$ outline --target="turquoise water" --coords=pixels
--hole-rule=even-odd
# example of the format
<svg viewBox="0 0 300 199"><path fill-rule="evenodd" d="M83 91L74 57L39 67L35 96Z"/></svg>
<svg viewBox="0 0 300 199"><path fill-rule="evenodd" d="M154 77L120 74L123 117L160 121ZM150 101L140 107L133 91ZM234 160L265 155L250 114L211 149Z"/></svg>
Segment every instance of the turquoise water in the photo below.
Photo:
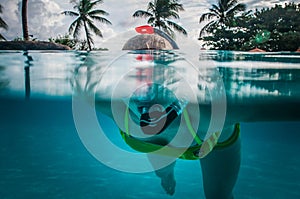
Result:
<svg viewBox="0 0 300 199"><path fill-rule="evenodd" d="M102 84L97 86L96 98L107 99L111 90L110 84L130 65L124 64L122 70L114 70L113 67L119 66L118 60L127 60L125 56L110 64L119 54L113 55L107 52L95 52L90 54L83 52L43 52L31 51L27 54L23 52L1 51L0 56L0 135L0 198L150 198L188 198L204 198L200 165L198 161L178 161L175 168L175 175L177 182L175 196L166 195L160 185L160 181L153 172L141 174L127 173L115 170L106 166L93 157L84 146L79 137L74 123L72 111L72 95L77 93L79 88L92 88L93 83L98 81ZM299 143L300 139L299 105L300 87L300 55L285 53L250 54L223 52L204 52L200 54L199 67L201 78L196 84L200 101L206 102L207 98L203 89L203 80L213 77L213 71L217 68L226 88L228 103L247 104L259 100L265 103L278 101L278 105L283 109L289 106L294 106L294 111L290 113L296 121L245 123L241 123L242 135L242 162L238 180L234 192L235 198L239 199L258 198L300 198L300 160L299 155L300 147ZM127 149L113 121L98 111L97 115L100 124L111 141L122 148ZM176 58L170 53L171 58L159 64L169 65L181 71L182 60ZM102 73L111 74L110 79L100 78ZM135 84L137 77L133 77L127 85ZM127 56L132 57L136 58L139 53L134 53ZM159 70L170 75L172 71ZM114 158L111 151L104 152ZM142 63L134 59L133 63L138 64ZM183 74L189 74L188 68Z"/></svg>

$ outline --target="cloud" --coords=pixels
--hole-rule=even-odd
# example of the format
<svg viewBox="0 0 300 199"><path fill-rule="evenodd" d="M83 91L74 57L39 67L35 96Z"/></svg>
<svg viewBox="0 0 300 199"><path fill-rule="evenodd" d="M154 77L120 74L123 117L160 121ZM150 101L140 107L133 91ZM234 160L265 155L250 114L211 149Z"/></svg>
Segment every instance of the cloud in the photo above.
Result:
<svg viewBox="0 0 300 199"><path fill-rule="evenodd" d="M249 0L245 1L240 1L246 3L249 9L257 9L255 8L260 9L266 7L273 7L275 4L279 4L284 5L286 3L291 2L293 1L285 0L270 0L266 1L256 0ZM293 2L297 3L297 2L299 3L300 1L298 0L294 0Z"/></svg>
<svg viewBox="0 0 300 199"><path fill-rule="evenodd" d="M6 31L3 31L3 35L9 40L22 35L21 32L20 18L19 11L18 0L1 0L1 5L3 6L3 10L2 17L4 21L8 24L8 28L10 28Z"/></svg>
<svg viewBox="0 0 300 199"><path fill-rule="evenodd" d="M145 20L141 19L133 18L132 16L135 11L139 9L146 9L146 7L149 1L147 0L132 0L128 1L112 0L106 0L102 5L103 9L110 13L108 17L114 25L110 26L115 30L116 33L123 32L136 26L142 24L146 24Z"/></svg>
<svg viewBox="0 0 300 199"><path fill-rule="evenodd" d="M28 2L28 19L29 33L41 40L46 40L50 37L53 37L57 35L57 32L60 32L64 27L63 19L64 17L61 13L62 9L60 8L58 4L53 1L47 0L33 0Z"/></svg>
<svg viewBox="0 0 300 199"><path fill-rule="evenodd" d="M36 38L42 40L46 40L50 37L57 35L57 32L61 32L62 28L66 25L63 22L63 16L60 14L62 10L58 4L54 1L46 0L32 0L28 2L28 22L29 34ZM2 4L4 8L3 15L3 19L5 20L9 27L8 31L3 34L10 40L18 37L22 37L21 14L21 2L17 0L1 0L1 4Z"/></svg>

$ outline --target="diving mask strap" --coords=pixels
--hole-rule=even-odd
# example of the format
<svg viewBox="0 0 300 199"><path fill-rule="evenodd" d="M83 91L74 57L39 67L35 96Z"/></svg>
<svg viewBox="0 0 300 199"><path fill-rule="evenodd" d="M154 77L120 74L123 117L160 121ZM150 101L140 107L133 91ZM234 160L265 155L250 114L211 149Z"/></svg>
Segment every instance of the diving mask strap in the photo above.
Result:
<svg viewBox="0 0 300 199"><path fill-rule="evenodd" d="M197 134L192 126L188 113L186 109L183 110L183 115L186 122L187 127L192 136L199 146L201 146L201 147L198 154L199 158L203 158L204 157L211 152L217 143L220 136L220 132L216 132L214 133L204 141L201 140Z"/></svg>
<svg viewBox="0 0 300 199"><path fill-rule="evenodd" d="M129 129L129 109L127 106L125 113L124 123L125 125L125 130L126 134L130 136Z"/></svg>
<svg viewBox="0 0 300 199"><path fill-rule="evenodd" d="M188 129L194 139L197 143L199 145L203 144L202 143L202 141L197 134L192 126L188 113L186 109L183 109L183 115Z"/></svg>

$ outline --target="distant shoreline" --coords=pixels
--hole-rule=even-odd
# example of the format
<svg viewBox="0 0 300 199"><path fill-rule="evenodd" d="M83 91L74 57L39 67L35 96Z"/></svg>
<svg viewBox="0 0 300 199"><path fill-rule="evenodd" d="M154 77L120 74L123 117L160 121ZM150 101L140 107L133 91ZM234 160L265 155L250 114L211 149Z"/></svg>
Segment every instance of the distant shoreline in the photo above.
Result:
<svg viewBox="0 0 300 199"><path fill-rule="evenodd" d="M0 50L71 50L71 48L67 46L64 45L51 42L43 41L0 41Z"/></svg>
<svg viewBox="0 0 300 199"><path fill-rule="evenodd" d="M71 48L65 45L60 44L52 42L42 41L0 41L0 50L72 50ZM300 48L299 48L295 51L287 51L285 52L300 53ZM104 49L96 49L102 51L107 51L108 49L106 48L102 48ZM265 53L268 51L263 52L257 51L252 51L255 53ZM200 51L205 51L210 49L200 48ZM240 51L243 52L252 52L250 51ZM233 52L235 51L237 50L233 50ZM282 52L284 51L280 51L278 52Z"/></svg>

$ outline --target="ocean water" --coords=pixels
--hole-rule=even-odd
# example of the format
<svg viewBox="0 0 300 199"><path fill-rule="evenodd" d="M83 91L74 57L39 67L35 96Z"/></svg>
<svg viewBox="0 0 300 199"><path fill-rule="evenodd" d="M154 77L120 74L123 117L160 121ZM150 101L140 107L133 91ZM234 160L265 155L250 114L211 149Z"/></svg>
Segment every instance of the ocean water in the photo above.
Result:
<svg viewBox="0 0 300 199"><path fill-rule="evenodd" d="M73 116L72 98L78 91L83 89L95 91L93 87L97 81L101 82L96 89L96 98L107 99L111 90L110 86L122 73L126 73L125 69L116 70L113 68L128 60L122 56L112 62L118 55L112 55L107 52L45 52L31 51L27 52L1 51L0 57L0 198L120 198L124 199L143 198L147 199L170 198L186 199L193 198L204 198L201 169L199 161L177 161L175 169L176 185L176 193L172 196L167 195L160 185L160 181L153 172L143 173L128 173L116 170L107 166L96 159L83 144L77 131ZM300 198L300 131L299 110L298 106L289 118L294 121L264 121L252 123L241 123L242 151L242 160L238 180L233 193L237 199L294 198ZM228 103L249 103L259 100L268 102L273 99L280 101L279 106L284 109L284 103L289 103L293 105L300 105L300 55L285 53L250 54L226 52L209 52L200 53L199 68L203 75L197 83L199 90L197 94L200 99L206 100L205 94L200 92L203 81L212 74L210 69L204 71L200 66L204 64L213 64L213 69L217 68L220 73L227 91ZM108 138L116 145L121 148L131 150L123 141L113 120L101 112L97 112L97 117L100 125ZM175 68L181 64L181 59L176 60L171 52L166 59L160 60L159 64L170 65ZM114 74L110 79L100 78L103 73ZM108 150L103 152L112 158L117 155ZM132 85L139 77L129 75L133 80L127 84ZM142 67L139 57L132 62ZM127 56L136 58L140 54L135 52ZM162 71L169 76L174 73L168 71ZM140 80L145 81L144 73ZM188 74L188 69L182 73Z"/></svg>

